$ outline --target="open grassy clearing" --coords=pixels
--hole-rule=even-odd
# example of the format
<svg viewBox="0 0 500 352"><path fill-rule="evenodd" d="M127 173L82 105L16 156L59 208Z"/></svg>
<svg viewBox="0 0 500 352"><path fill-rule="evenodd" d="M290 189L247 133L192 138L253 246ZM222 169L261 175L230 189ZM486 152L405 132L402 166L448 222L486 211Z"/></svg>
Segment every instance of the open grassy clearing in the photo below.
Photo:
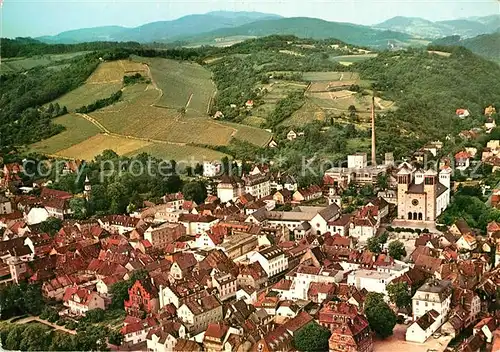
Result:
<svg viewBox="0 0 500 352"><path fill-rule="evenodd" d="M154 157L166 160L175 160L179 161L183 160L187 161L194 160L200 162L205 161L221 160L226 154L214 150L187 145L183 146L162 144L156 143L151 143L150 145L135 151L129 155L139 154L144 152L149 154Z"/></svg>
<svg viewBox="0 0 500 352"><path fill-rule="evenodd" d="M297 56L304 57L305 55L294 51L288 50L279 50L280 53L288 54L293 56Z"/></svg>
<svg viewBox="0 0 500 352"><path fill-rule="evenodd" d="M195 48L199 47L203 45L207 45L217 47L227 47L245 41L245 40L257 38L256 36L235 35L237 36L231 36L218 38L207 40L202 40L198 42L190 44L187 48Z"/></svg>
<svg viewBox="0 0 500 352"><path fill-rule="evenodd" d="M376 57L378 54L374 53L366 53L368 54L354 55L350 55L334 56L330 58L330 59L338 62L344 64L344 63L351 64L358 62L359 62L372 58Z"/></svg>
<svg viewBox="0 0 500 352"><path fill-rule="evenodd" d="M78 144L72 146L66 149L60 150L55 154L59 156L69 158L75 158L87 160L91 160L96 156L100 154L105 150L110 149L120 155L124 155L132 153L137 150L151 145L151 143L149 142L121 137L113 136L102 134L98 134Z"/></svg>
<svg viewBox="0 0 500 352"><path fill-rule="evenodd" d="M151 73L157 86L164 92L155 104L161 106L175 109L186 108L187 113L194 116L206 116L210 101L216 89L215 85L211 79L211 72L198 64L187 62L182 62L168 59L158 58L150 58L134 57L135 62L146 62L150 67Z"/></svg>
<svg viewBox="0 0 500 352"><path fill-rule="evenodd" d="M333 92L314 93L308 94L308 98L316 104L321 108L326 109L336 109L346 111L348 110L349 106L354 105L359 112L370 111L371 107L371 97L367 95L363 95L359 93L349 94L353 92L348 92L346 91L344 95L340 95L344 92L338 92L338 97L332 94Z"/></svg>
<svg viewBox="0 0 500 352"><path fill-rule="evenodd" d="M451 56L451 53L447 52L437 51L428 51L429 54L435 54L440 56L447 57Z"/></svg>
<svg viewBox="0 0 500 352"><path fill-rule="evenodd" d="M347 112L350 105L354 105L359 115L365 113L369 114L371 110L371 95L369 94L356 93L344 90L345 91L331 92L307 93L307 99L308 99L322 109L328 110L330 109L342 112ZM381 99L378 96L375 101L375 111L382 111L394 108L393 102Z"/></svg>
<svg viewBox="0 0 500 352"><path fill-rule="evenodd" d="M254 127L262 127L266 123L266 119L261 117L255 116L249 116L244 119L243 118L242 124L248 125Z"/></svg>
<svg viewBox="0 0 500 352"><path fill-rule="evenodd" d="M65 149L82 142L89 138L99 134L100 130L92 123L74 114L68 114L54 119L54 123L62 125L66 127L66 130L48 139L33 144L30 148L35 152L46 154L57 154L58 151Z"/></svg>
<svg viewBox="0 0 500 352"><path fill-rule="evenodd" d="M91 51L82 51L82 52L48 55L39 55L27 58L11 58L3 59L1 64L0 69L2 73L7 72L11 72L24 71L39 66L49 66L47 65L57 66L57 62L69 59L89 53Z"/></svg>

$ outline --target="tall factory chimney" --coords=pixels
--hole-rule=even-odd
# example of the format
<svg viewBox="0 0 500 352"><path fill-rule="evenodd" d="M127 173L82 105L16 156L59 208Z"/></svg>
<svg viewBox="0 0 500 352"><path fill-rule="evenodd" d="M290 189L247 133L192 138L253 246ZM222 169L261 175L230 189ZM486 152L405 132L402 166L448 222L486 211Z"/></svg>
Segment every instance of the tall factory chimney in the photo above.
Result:
<svg viewBox="0 0 500 352"><path fill-rule="evenodd" d="M376 166L376 152L375 131L375 98L375 92L373 92L371 106L371 123L372 135L371 156L371 160L372 166Z"/></svg>

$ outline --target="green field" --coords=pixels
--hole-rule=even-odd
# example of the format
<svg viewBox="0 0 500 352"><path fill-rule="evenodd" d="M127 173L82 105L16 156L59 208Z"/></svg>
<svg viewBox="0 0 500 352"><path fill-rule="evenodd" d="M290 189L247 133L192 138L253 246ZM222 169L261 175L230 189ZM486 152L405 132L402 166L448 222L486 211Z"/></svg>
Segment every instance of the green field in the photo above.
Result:
<svg viewBox="0 0 500 352"><path fill-rule="evenodd" d="M33 145L32 149L37 152L70 158L91 159L106 149L112 149L120 155L132 155L146 151L160 158L186 159L190 157L209 160L220 159L224 154L208 148L196 147L191 145L227 146L233 138L249 142L258 146L265 146L271 138L271 133L262 129L245 125L212 120L206 114L210 98L214 91L213 84L205 69L198 65L178 62L165 59L147 59L153 79L151 83L139 83L122 87L121 80L126 72L137 72L149 76L148 67L141 63L125 60L102 63L83 86L56 100L61 105L65 105L71 110L109 96L121 87L123 96L117 103L89 113L87 118L94 121L96 125L79 115L69 114L54 121L66 126L67 130L56 136ZM193 91L186 113L177 108L167 108L165 102L179 99L188 91ZM259 124L256 116L254 123ZM144 58L134 58L139 61Z"/></svg>
<svg viewBox="0 0 500 352"><path fill-rule="evenodd" d="M146 67L138 63L127 60L120 60L116 61L106 62L101 63L98 67L88 79L85 84L55 100L60 106L66 106L70 112L82 106L91 104L97 100L107 98L122 88L122 84L123 76L132 72L138 72L145 76L147 75ZM144 90L143 86L141 89Z"/></svg>
<svg viewBox="0 0 500 352"><path fill-rule="evenodd" d="M359 80L359 74L355 72L338 72L331 71L327 72L303 72L303 80L313 82L322 81L344 81Z"/></svg>
<svg viewBox="0 0 500 352"><path fill-rule="evenodd" d="M243 124L254 127L258 127L258 128L262 127L266 123L266 119L261 117L255 116L248 116L243 119L242 124Z"/></svg>
<svg viewBox="0 0 500 352"><path fill-rule="evenodd" d="M58 151L65 149L78 144L93 136L99 134L100 130L94 125L88 121L74 114L68 114L54 119L54 123L62 125L66 127L66 130L50 138L31 145L30 149L36 152L46 154L57 154Z"/></svg>
<svg viewBox="0 0 500 352"><path fill-rule="evenodd" d="M128 155L133 155L145 152L153 156L154 157L166 160L171 160L171 159L179 161L182 160L188 161L192 158L197 161L201 161L205 160L210 161L215 160L219 160L225 156L225 154L214 150L187 145L183 146L158 144L159 143L152 143L151 145L139 149Z"/></svg>
<svg viewBox="0 0 500 352"><path fill-rule="evenodd" d="M151 143L146 141L108 135L102 134L98 134L87 139L76 145L74 145L68 148L57 151L56 155L67 158L74 159L92 160L93 159L104 151L109 149L114 151L119 155L131 154L142 148L149 146Z"/></svg>
<svg viewBox="0 0 500 352"><path fill-rule="evenodd" d="M363 61L372 58L376 57L378 55L375 53L371 53L367 54L357 55L352 55L334 56L329 59L331 59L340 63L347 66L354 63Z"/></svg>
<svg viewBox="0 0 500 352"><path fill-rule="evenodd" d="M167 59L134 57L134 61L147 63L150 67L154 81L163 94L155 104L174 109L186 108L186 113L191 116L206 116L211 99L213 96L216 88L211 79L211 72L198 64L187 62L183 62Z"/></svg>
<svg viewBox="0 0 500 352"><path fill-rule="evenodd" d="M282 99L287 97L290 93L297 92L304 92L307 86L306 82L300 82L281 80L274 80L267 84L260 84L257 88L266 90L267 92L262 99L264 104L257 106L251 111L252 115L255 119L253 122L260 120L264 123L271 112L276 108L276 104ZM260 125L245 122L246 124L258 127Z"/></svg>
<svg viewBox="0 0 500 352"><path fill-rule="evenodd" d="M266 145L271 140L272 134L267 131L263 129L229 122L221 122L221 124L232 127L235 131L234 138L254 144L261 147Z"/></svg>
<svg viewBox="0 0 500 352"><path fill-rule="evenodd" d="M365 150L365 151L369 150L370 146L371 146L371 142L370 138L355 138L351 139L347 139L347 148L346 152L351 153L356 153Z"/></svg>
<svg viewBox="0 0 500 352"><path fill-rule="evenodd" d="M281 124L285 126L302 126L313 121L324 121L326 116L326 112L308 99L304 105L298 110L293 113L291 117L283 121Z"/></svg>
<svg viewBox="0 0 500 352"><path fill-rule="evenodd" d="M23 71L39 66L52 66L57 67L58 62L73 58L82 55L89 53L89 51L81 51L83 52L68 53L64 54L44 55L39 55L27 58L9 58L1 60L0 72L3 73Z"/></svg>
<svg viewBox="0 0 500 352"><path fill-rule="evenodd" d="M87 83L64 95L58 99L57 99L52 103L58 103L61 107L65 105L69 112L71 112L80 107L85 105L89 105L99 99L107 98L117 91L121 89L122 85L119 83L91 84Z"/></svg>

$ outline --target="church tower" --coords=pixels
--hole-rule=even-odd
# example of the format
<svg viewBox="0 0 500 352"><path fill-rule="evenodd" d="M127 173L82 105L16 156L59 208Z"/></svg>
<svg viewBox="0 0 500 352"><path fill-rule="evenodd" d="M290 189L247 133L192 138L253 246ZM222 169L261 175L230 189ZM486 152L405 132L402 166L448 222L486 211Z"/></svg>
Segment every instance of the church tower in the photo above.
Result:
<svg viewBox="0 0 500 352"><path fill-rule="evenodd" d="M92 187L89 179L88 176L86 176L84 184L84 195L87 200L89 199L91 193Z"/></svg>
<svg viewBox="0 0 500 352"><path fill-rule="evenodd" d="M450 197L451 179L452 169L449 167L447 167L442 169L439 173L439 182L444 186L447 188L445 192L445 204L443 204L443 205L445 209L448 205L450 201Z"/></svg>
<svg viewBox="0 0 500 352"><path fill-rule="evenodd" d="M412 181L412 170L405 165L397 172L397 178L398 184L397 188L398 216L399 219L405 219L406 209L406 194Z"/></svg>
<svg viewBox="0 0 500 352"><path fill-rule="evenodd" d="M437 186L438 178L437 172L429 168L424 175L424 191L426 195L426 216L424 220L429 221L435 221L436 215Z"/></svg>

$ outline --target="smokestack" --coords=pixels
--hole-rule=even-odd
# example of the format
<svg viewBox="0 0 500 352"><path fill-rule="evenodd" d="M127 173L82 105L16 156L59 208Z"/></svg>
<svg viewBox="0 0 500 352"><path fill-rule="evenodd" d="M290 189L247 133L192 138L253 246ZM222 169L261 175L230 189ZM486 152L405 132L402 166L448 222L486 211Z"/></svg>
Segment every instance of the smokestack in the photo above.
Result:
<svg viewBox="0 0 500 352"><path fill-rule="evenodd" d="M375 94L374 90L372 95L371 112L371 119L372 137L371 156L371 158L372 166L376 166L376 152L375 133L375 117L374 98L374 92Z"/></svg>

